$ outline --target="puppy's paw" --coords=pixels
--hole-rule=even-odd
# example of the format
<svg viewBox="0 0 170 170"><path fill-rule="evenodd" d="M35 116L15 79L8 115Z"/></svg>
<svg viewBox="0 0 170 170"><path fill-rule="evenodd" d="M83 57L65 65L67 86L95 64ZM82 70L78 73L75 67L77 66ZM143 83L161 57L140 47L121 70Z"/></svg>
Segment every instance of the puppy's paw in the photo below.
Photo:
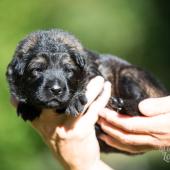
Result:
<svg viewBox="0 0 170 170"><path fill-rule="evenodd" d="M19 102L21 103L18 104L17 111L18 116L21 116L24 121L28 121L26 120L33 121L37 116L38 118L41 112L41 110L34 107L26 103Z"/></svg>
<svg viewBox="0 0 170 170"><path fill-rule="evenodd" d="M111 97L111 104L113 109L118 112L122 110L124 107L124 100L122 98L116 97Z"/></svg>
<svg viewBox="0 0 170 170"><path fill-rule="evenodd" d="M73 116L76 116L83 111L84 107L87 102L87 98L86 98L85 94L79 94L75 96L74 96L70 102L69 105L66 110L65 113Z"/></svg>
<svg viewBox="0 0 170 170"><path fill-rule="evenodd" d="M123 114L130 115L134 116L141 115L141 114L138 108L138 104L139 102L133 99L123 99L119 97L112 97L110 98L111 102L110 103L111 109L115 110L115 111Z"/></svg>

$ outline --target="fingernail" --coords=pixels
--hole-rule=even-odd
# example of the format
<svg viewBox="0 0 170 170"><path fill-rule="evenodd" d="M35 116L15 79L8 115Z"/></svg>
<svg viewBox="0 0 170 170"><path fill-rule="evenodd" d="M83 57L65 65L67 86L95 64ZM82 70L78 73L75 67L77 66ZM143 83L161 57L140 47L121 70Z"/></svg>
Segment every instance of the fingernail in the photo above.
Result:
<svg viewBox="0 0 170 170"><path fill-rule="evenodd" d="M104 81L104 78L101 76L97 76L93 79L100 81Z"/></svg>
<svg viewBox="0 0 170 170"><path fill-rule="evenodd" d="M98 76L96 77L91 80L90 81L87 86L86 89L88 90L90 88L95 85L95 86L99 87L100 85L104 83L104 78L100 76Z"/></svg>

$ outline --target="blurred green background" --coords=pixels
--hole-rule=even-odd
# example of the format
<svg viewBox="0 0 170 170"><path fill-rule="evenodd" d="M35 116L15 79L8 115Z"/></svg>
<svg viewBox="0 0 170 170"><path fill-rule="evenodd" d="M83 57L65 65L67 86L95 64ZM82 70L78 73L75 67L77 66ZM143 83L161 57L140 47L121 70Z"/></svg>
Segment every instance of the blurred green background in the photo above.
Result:
<svg viewBox="0 0 170 170"><path fill-rule="evenodd" d="M5 77L5 71L7 65L11 59L17 43L27 34L33 31L41 29L57 28L61 28L74 34L81 40L85 47L104 53L111 53L122 57L133 63L143 67L152 72L163 82L168 89L170 89L169 71L170 61L169 55L170 35L170 1L154 0L75 0L12 0L0 0L0 114L0 170L47 170L62 169L60 165L54 160L48 149L34 130L30 127L29 123L26 123L16 116L15 110L11 105L9 101L9 95L8 88ZM148 153L144 155L131 157L117 154L107 155L102 155L102 158L110 165L116 169L121 170L151 170L155 169L162 170L166 170L170 169L170 163L166 163L163 159L163 156L160 151Z"/></svg>

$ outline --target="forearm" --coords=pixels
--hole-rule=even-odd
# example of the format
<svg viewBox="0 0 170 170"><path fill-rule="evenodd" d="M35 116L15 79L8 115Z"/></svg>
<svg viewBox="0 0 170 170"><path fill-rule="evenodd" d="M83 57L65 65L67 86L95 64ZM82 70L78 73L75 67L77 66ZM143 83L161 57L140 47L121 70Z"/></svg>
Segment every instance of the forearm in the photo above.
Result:
<svg viewBox="0 0 170 170"><path fill-rule="evenodd" d="M77 165L77 167L65 168L65 170L114 170L102 161L100 160L99 160L97 161L96 162L96 163L90 167L85 167L85 163L83 167L81 166L78 167Z"/></svg>
<svg viewBox="0 0 170 170"><path fill-rule="evenodd" d="M94 166L92 169L93 170L114 170L102 161L100 160L99 160Z"/></svg>
<svg viewBox="0 0 170 170"><path fill-rule="evenodd" d="M97 81L90 81L92 82L87 94L88 102L86 106L88 108L84 114L74 118L68 118L68 116L64 114L57 114L53 112L49 114L49 110L44 110L40 117L32 122L33 126L38 131L54 154L55 158L62 164L65 170L112 170L107 165L100 160L100 150L98 140L97 140L94 126L98 119L98 115L99 111L103 109L107 104L110 97L111 91L111 84L107 82L104 82L103 78L97 78ZM94 93L94 89L96 89L96 86L99 86L99 90ZM103 90L101 94L102 88ZM91 101L96 100L93 102Z"/></svg>

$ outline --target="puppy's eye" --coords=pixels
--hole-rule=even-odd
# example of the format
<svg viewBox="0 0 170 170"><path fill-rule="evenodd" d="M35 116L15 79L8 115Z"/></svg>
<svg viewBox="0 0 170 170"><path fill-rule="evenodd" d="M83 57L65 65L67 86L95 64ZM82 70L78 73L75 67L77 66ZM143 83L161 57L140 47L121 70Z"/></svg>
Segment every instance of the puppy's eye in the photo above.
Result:
<svg viewBox="0 0 170 170"><path fill-rule="evenodd" d="M36 68L34 69L33 70L33 71L40 72L42 72L43 69L41 68Z"/></svg>
<svg viewBox="0 0 170 170"><path fill-rule="evenodd" d="M71 68L65 68L65 71L69 73L73 71Z"/></svg>
<svg viewBox="0 0 170 170"><path fill-rule="evenodd" d="M41 68L35 68L31 70L32 75L36 76L42 72L44 70Z"/></svg>

